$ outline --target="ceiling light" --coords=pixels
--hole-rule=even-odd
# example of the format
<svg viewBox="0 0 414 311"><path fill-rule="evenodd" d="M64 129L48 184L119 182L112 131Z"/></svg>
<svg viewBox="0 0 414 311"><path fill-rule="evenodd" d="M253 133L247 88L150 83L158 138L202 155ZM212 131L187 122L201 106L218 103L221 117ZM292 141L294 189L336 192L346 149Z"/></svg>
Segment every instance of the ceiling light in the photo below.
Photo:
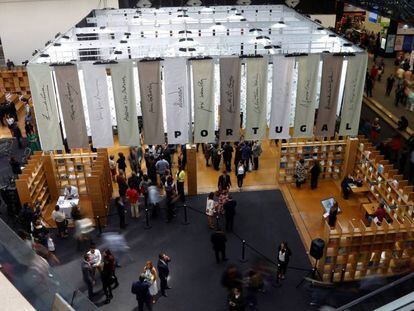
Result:
<svg viewBox="0 0 414 311"><path fill-rule="evenodd" d="M226 29L227 28L220 23L218 21L217 23L209 28L209 29L217 31L225 31Z"/></svg>
<svg viewBox="0 0 414 311"><path fill-rule="evenodd" d="M136 3L136 7L143 8L148 8L152 6L152 3L148 0L139 0L137 4Z"/></svg>
<svg viewBox="0 0 414 311"><path fill-rule="evenodd" d="M279 29L287 27L287 25L282 21L280 21L276 23L271 26L273 29Z"/></svg>
<svg viewBox="0 0 414 311"><path fill-rule="evenodd" d="M242 13L237 13L235 14L229 15L228 18L229 20L238 21L242 21L244 19L245 21L245 18L240 14Z"/></svg>
<svg viewBox="0 0 414 311"><path fill-rule="evenodd" d="M186 5L189 6L201 6L202 4L201 0L190 0L188 1L187 1Z"/></svg>

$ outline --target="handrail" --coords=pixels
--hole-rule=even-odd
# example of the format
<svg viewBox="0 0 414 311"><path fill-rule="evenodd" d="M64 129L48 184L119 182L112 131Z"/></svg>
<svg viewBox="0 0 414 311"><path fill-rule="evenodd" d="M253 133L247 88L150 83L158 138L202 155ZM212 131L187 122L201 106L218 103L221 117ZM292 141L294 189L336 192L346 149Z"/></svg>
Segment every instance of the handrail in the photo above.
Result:
<svg viewBox="0 0 414 311"><path fill-rule="evenodd" d="M337 311L344 311L372 297L389 289L404 282L413 278L414 278L414 272L413 272L401 278L386 285L367 294L354 300L351 302L340 307L335 310Z"/></svg>
<svg viewBox="0 0 414 311"><path fill-rule="evenodd" d="M414 130L408 127L403 131L399 130L398 129L398 122L399 118L397 117L377 101L364 95L363 100L364 103L368 106L375 112L379 114L385 122L386 122L392 127L399 133L401 134L401 136L408 140L414 135Z"/></svg>

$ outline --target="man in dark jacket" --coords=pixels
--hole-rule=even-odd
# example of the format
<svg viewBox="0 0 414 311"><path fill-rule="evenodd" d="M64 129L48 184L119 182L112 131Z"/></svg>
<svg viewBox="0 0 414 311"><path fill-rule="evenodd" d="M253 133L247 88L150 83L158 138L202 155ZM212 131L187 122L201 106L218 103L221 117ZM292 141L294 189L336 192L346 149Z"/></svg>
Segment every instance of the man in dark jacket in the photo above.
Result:
<svg viewBox="0 0 414 311"><path fill-rule="evenodd" d="M165 297L167 297L167 295L165 291L166 289L170 289L172 288L168 286L167 279L169 275L169 268L168 264L170 260L170 259L166 254L162 253L160 254L159 255L159 260L157 265L159 278L160 278L160 283L161 295Z"/></svg>
<svg viewBox="0 0 414 311"><path fill-rule="evenodd" d="M147 309L151 311L152 309L152 303L151 296L149 290L150 285L146 280L145 274L141 274L139 278L139 281L133 283L131 288L131 292L136 295L136 298L138 302L138 311L143 311L144 309L144 304L146 305Z"/></svg>
<svg viewBox="0 0 414 311"><path fill-rule="evenodd" d="M218 182L218 190L220 191L225 190L229 190L231 186L231 180L229 175L228 175L226 170L224 170L222 175L219 177Z"/></svg>
<svg viewBox="0 0 414 311"><path fill-rule="evenodd" d="M119 218L120 222L120 229L124 229L126 228L125 217L126 210L125 207L124 199L121 197L117 197L115 200L115 204Z"/></svg>
<svg viewBox="0 0 414 311"><path fill-rule="evenodd" d="M140 191L139 184L140 184L140 180L136 173L134 172L132 172L131 175L131 177L129 177L127 182L129 187L134 189L138 192Z"/></svg>
<svg viewBox="0 0 414 311"><path fill-rule="evenodd" d="M227 261L225 249L226 249L226 245L227 239L224 232L219 230L218 230L211 235L211 241L213 245L213 249L215 253L217 263L220 263L220 253L222 261Z"/></svg>
<svg viewBox="0 0 414 311"><path fill-rule="evenodd" d="M81 268L83 277L83 280L87 286L88 290L88 298L91 299L93 298L93 287L94 283L93 272L93 268L90 263L90 256L89 254L85 254L83 260L81 264Z"/></svg>
<svg viewBox="0 0 414 311"><path fill-rule="evenodd" d="M227 142L223 148L223 157L224 163L228 172L231 172L231 162L233 150L233 148L229 142Z"/></svg>
<svg viewBox="0 0 414 311"><path fill-rule="evenodd" d="M225 221L226 231L233 231L233 227L234 217L236 212L236 208L237 202L234 200L233 199L231 195L228 196L228 201L226 201L223 206L223 207L225 214Z"/></svg>

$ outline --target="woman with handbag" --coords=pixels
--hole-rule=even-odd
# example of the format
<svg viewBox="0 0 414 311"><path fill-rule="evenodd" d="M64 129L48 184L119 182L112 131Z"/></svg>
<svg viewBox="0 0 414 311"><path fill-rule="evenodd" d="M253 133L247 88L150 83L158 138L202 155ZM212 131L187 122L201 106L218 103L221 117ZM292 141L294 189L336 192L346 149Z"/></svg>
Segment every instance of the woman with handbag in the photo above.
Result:
<svg viewBox="0 0 414 311"><path fill-rule="evenodd" d="M157 272L154 266L153 265L152 261L147 261L145 266L144 267L144 274L148 283L150 284L149 291L149 292L152 297L152 303L156 303L155 296L156 296L158 292L157 279Z"/></svg>

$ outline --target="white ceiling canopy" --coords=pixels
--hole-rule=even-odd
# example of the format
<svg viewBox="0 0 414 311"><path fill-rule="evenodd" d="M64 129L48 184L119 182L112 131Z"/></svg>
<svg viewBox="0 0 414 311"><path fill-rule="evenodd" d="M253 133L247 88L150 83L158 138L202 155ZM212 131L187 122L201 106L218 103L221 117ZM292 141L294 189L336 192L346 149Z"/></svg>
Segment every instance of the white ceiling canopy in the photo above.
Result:
<svg viewBox="0 0 414 311"><path fill-rule="evenodd" d="M105 61L120 59L133 59L151 57L159 57L164 58L180 56L188 56L192 57L203 56L246 55L250 54L261 55L275 54L336 52L361 52L361 49L304 16L283 5L255 5L251 6L172 7L156 9L152 8L94 10L91 17L86 18L87 26L79 28L74 27L65 33L57 36L30 61L34 63L45 62L49 63L64 62L94 61L98 60Z"/></svg>

